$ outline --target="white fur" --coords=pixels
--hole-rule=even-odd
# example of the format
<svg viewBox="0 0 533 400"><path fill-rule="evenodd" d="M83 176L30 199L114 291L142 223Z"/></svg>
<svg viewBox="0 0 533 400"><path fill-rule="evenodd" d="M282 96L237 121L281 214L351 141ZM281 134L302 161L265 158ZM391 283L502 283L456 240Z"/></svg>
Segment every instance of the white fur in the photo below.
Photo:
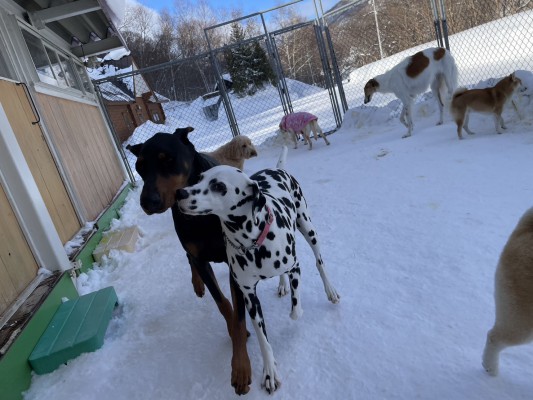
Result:
<svg viewBox="0 0 533 400"><path fill-rule="evenodd" d="M439 48L428 48L422 52L430 61L429 65L424 70L424 71L414 78L407 76L406 69L412 58L408 57L387 72L374 78L380 85L375 92L388 93L393 93L403 102L403 107L400 119L403 124L408 128L408 132L402 137L407 137L411 136L413 128L412 113L412 105L415 98L420 94L426 91L429 85L439 105L439 118L438 125L443 123L443 102L441 98L440 89L445 85L450 97L457 86L457 80L458 76L457 67L454 59L450 52L446 51L445 56L436 62L433 57L433 53ZM367 94L367 89L365 85L365 103L369 102L373 93Z"/></svg>

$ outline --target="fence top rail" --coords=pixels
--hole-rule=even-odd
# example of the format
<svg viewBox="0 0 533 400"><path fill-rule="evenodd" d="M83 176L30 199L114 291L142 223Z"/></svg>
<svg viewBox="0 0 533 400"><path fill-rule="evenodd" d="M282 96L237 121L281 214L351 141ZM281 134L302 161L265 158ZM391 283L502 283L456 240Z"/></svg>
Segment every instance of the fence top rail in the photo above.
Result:
<svg viewBox="0 0 533 400"><path fill-rule="evenodd" d="M315 24L316 20L310 20L310 21L299 23L295 25L277 30L269 33L272 36L276 36L299 29L303 27Z"/></svg>
<svg viewBox="0 0 533 400"><path fill-rule="evenodd" d="M281 8L303 1L304 0L294 0L294 1L284 4L276 6L266 10L260 11L240 17L227 21L214 25L204 28L204 32L224 26L235 22L241 21L245 19L251 18Z"/></svg>

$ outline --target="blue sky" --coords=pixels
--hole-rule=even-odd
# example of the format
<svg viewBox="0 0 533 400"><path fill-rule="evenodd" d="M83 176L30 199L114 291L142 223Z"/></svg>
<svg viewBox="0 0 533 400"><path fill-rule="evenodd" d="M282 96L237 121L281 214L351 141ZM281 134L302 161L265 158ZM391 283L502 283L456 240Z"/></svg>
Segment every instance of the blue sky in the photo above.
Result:
<svg viewBox="0 0 533 400"><path fill-rule="evenodd" d="M244 15L250 14L255 12L264 11L274 7L278 5L290 3L293 0L258 0L254 1L246 0L208 0L208 4L212 4L213 8L242 9ZM173 7L174 0L136 0L140 3L148 7L159 11L164 8L171 10ZM294 5L298 10L301 13L311 18L315 15L313 0L303 0L302 2ZM325 11L334 5L339 0L322 0L322 4Z"/></svg>

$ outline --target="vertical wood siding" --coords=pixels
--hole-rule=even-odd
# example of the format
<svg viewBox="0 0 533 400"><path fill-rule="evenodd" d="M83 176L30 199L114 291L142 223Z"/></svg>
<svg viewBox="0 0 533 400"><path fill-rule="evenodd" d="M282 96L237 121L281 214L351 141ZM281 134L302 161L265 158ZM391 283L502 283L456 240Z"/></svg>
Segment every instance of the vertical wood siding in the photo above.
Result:
<svg viewBox="0 0 533 400"><path fill-rule="evenodd" d="M52 137L65 171L84 210L86 221L94 221L103 210L111 203L124 181L125 177L118 157L115 152L115 146L111 138L99 109L95 106L59 98L43 94L38 94L39 102L48 131Z"/></svg>

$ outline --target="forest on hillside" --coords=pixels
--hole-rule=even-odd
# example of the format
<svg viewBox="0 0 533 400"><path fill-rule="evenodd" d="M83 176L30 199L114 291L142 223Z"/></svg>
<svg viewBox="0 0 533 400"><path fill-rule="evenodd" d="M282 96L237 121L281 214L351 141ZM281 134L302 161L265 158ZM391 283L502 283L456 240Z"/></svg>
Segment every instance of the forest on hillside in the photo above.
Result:
<svg viewBox="0 0 533 400"><path fill-rule="evenodd" d="M138 69L178 60L192 60L182 64L178 70L148 76L151 86L162 87L174 86L173 99L188 101L213 90L216 82L212 64L208 56L209 48L204 29L242 16L238 10L222 9L213 9L206 1L176 0L173 8L157 14L140 5L127 7L125 19L119 29L126 41ZM420 44L436 39L433 13L428 0L374 0L375 4L370 1L355 1L349 6L325 19L341 75L344 79L356 68ZM303 24L309 20L289 6L277 10L269 14L268 27L270 32L283 32L273 36L280 62L286 77L322 87L326 84L313 26ZM533 8L533 0L455 0L446 2L446 12L449 34L457 33L491 21L528 10ZM231 51L236 52L235 41L235 23L207 31L211 49L225 49L215 54L225 74L231 70ZM258 38L250 46L260 47L267 52L261 20L256 17L239 21L243 39ZM188 88L176 95L175 85ZM342 0L332 10L351 2ZM289 27L306 25L293 31ZM170 95L168 88L165 95Z"/></svg>

